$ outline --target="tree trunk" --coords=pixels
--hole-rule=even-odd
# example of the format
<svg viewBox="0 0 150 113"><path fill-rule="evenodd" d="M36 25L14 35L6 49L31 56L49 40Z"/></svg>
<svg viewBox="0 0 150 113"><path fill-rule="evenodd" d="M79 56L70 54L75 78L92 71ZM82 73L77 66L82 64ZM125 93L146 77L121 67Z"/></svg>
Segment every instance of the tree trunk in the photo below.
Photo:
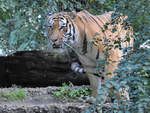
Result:
<svg viewBox="0 0 150 113"><path fill-rule="evenodd" d="M24 51L20 52L17 52L10 56L4 57L0 57L0 65L1 63L0 70L0 86L10 86L13 84L19 85L25 87L30 87L49 86L54 86L52 85L58 86L65 82L69 82L69 81L76 85L83 85L89 84L89 82L87 76L84 74L77 74L73 72L70 68L71 61L69 56L65 54L61 54L53 52L35 51Z"/></svg>

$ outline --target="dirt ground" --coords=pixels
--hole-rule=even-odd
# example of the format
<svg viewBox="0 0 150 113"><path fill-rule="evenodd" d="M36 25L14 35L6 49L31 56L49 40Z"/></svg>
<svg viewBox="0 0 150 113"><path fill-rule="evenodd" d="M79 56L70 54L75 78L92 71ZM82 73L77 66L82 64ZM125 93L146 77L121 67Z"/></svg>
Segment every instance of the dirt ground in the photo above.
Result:
<svg viewBox="0 0 150 113"><path fill-rule="evenodd" d="M64 99L58 99L53 97L52 94L53 91L56 91L60 89L60 87L55 87L31 88L22 88L13 87L9 88L0 88L0 113L79 113L84 112L84 110L90 105L87 103L85 103L81 101L77 100L68 102L63 100ZM27 95L25 99L21 100L22 99L15 100L11 100L3 97L2 94L4 94L6 91L8 94L14 91L16 91L20 89L27 93L25 94Z"/></svg>

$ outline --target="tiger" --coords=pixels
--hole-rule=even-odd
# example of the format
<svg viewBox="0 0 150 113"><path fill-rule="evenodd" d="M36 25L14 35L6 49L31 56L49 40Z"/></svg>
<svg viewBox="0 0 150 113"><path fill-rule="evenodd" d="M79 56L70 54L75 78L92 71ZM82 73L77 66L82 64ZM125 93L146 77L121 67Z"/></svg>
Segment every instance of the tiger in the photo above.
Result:
<svg viewBox="0 0 150 113"><path fill-rule="evenodd" d="M71 48L77 55L81 64L83 67L88 77L90 82L90 86L92 90L92 95L94 98L98 97L99 92L98 91L101 87L101 85L105 83L105 81L115 76L117 75L113 72L118 68L118 65L124 54L123 49L131 47L133 47L133 36L132 38L133 32L132 27L127 27L130 29L124 29L123 23L127 18L127 16L121 15L116 23L112 24L111 24L114 20L116 18L111 18L114 13L113 11L105 12L104 14L100 15L93 15L87 11L83 10L79 12L74 11L70 12L60 12L52 14L48 14L47 17L47 25L46 23L47 33L48 37L53 48L58 49L62 49ZM108 63L101 64L100 67L102 67L99 72L96 72L95 69L98 64L97 59L107 60ZM114 47L115 43L119 40L121 43L118 47ZM104 44L106 43L111 46L113 46L111 49ZM129 37L130 41L126 41L128 36ZM108 51L107 54L106 56L106 51ZM77 63L78 67L80 67Z"/></svg>

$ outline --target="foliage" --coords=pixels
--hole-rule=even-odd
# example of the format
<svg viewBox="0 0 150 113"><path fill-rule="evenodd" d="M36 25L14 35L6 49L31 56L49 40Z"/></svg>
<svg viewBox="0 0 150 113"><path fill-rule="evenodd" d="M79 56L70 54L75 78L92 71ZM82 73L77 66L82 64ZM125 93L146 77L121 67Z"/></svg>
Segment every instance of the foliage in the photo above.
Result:
<svg viewBox="0 0 150 113"><path fill-rule="evenodd" d="M134 50L130 53L124 56L119 66L119 69L115 72L119 75L105 82L99 91L100 95L96 102L89 111L94 110L98 108L101 109L101 106L97 106L101 103L102 104L104 103L103 96L108 94L108 88L114 86L112 93L116 94L121 87L129 87L130 99L130 105L128 101L118 101L115 96L113 98L115 103L110 111L105 111L110 113L113 112L117 112L121 113L124 112L128 113L137 112L141 113L144 112L149 112L150 104L149 106L150 96L149 98L150 92L150 58L149 60L150 53L149 48L140 48L140 46L150 38L150 6L149 4L150 0L42 0L38 0L34 1L28 0L1 0L0 3L0 49L2 49L8 54L14 51L21 50L43 49L47 49L48 41L45 35L45 31L46 15L49 10L52 13L62 11L70 11L75 10L79 11L85 9L89 11L93 14L101 14L107 11L112 11L120 12L123 14L128 16L128 20L123 23L125 26L128 22L133 27L134 33L135 44L134 45ZM66 95L69 97L76 97L80 91L75 91L71 94L68 93L68 87L64 87L58 92L54 94L58 96L62 95L62 96ZM101 60L99 60L100 64L103 63Z"/></svg>
<svg viewBox="0 0 150 113"><path fill-rule="evenodd" d="M104 112L108 113L112 113L114 112L125 113L123 112L132 113L132 112L147 113L150 109L150 103L149 105L150 97L150 73L150 57L149 59L150 54L150 50L148 49L139 48L138 51L139 52L135 51L134 52L124 56L124 58L119 65L119 69L115 72L118 76L115 77L110 80L106 81L105 84L103 84L101 89L99 91L99 96L97 99L97 100L90 110L88 108L88 111L93 111L98 109L102 109L102 106L99 106L97 105L104 104L104 97L109 94L112 93L113 93L114 104L113 105L111 109L107 109L109 110ZM121 98L121 100L118 100L116 96L120 88L126 88L124 87L129 88L130 97L130 101L124 100L124 98ZM113 86L113 91L108 90Z"/></svg>
<svg viewBox="0 0 150 113"><path fill-rule="evenodd" d="M98 14L96 11L97 9L103 12L106 11L113 10L116 12L120 12L123 14L128 16L128 18L126 22L124 22L124 26L126 23L130 23L134 30L134 40L135 38L134 48L130 53L126 54L119 65L119 67L115 72L118 76L115 77L107 81L103 84L101 89L99 91L99 95L95 103L91 108L87 110L87 113L90 112L95 112L103 108L100 105L105 103L104 98L105 96L109 94L113 94L113 99L114 104L113 104L112 108L107 111L104 112L108 113L112 113L114 112L125 113L123 112L129 113L136 112L141 113L145 112L145 113L149 112L150 108L150 103L149 105L150 97L150 66L150 58L149 60L150 55L149 44L143 46L144 41L145 42L149 42L150 34L149 30L150 28L150 15L149 11L150 7L148 4L150 0L133 0L135 1L124 0L120 1L116 0L103 0L95 2L94 2L90 11ZM124 87L129 88L130 100L130 101L125 100L122 97L119 101L116 96L120 88L126 88ZM101 63L102 63L101 59L97 61ZM109 90L112 86L114 90Z"/></svg>
<svg viewBox="0 0 150 113"><path fill-rule="evenodd" d="M42 50L48 48L48 42L45 31L46 15L49 11L52 13L61 11L62 10L70 10L70 11L74 9L74 7L81 7L81 4L78 2L73 0L67 1L69 0L46 0L48 1L42 0L33 1L29 0L21 0L23 1L17 0L8 0L10 1L1 0L0 3L0 31L1 29L0 38L0 49L2 49L8 54L17 51L29 50L38 49Z"/></svg>
<svg viewBox="0 0 150 113"><path fill-rule="evenodd" d="M8 100L21 100L25 99L27 95L26 94L23 90L17 90L19 91L7 92L3 92L1 96L1 97L6 98Z"/></svg>
<svg viewBox="0 0 150 113"><path fill-rule="evenodd" d="M88 88L77 88L73 89L73 84L71 83L68 85L65 83L64 82L60 90L61 91L55 91L53 94L54 97L64 99L80 99L78 98L82 99L85 98L85 97L90 95L89 90Z"/></svg>

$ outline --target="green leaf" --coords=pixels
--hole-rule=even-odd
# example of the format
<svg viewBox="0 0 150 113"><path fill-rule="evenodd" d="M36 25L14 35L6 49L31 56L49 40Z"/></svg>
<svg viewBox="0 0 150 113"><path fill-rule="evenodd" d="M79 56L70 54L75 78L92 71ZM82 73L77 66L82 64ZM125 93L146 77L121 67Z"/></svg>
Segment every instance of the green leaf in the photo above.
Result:
<svg viewBox="0 0 150 113"><path fill-rule="evenodd" d="M116 27L115 29L114 27L111 32L114 33L117 31Z"/></svg>
<svg viewBox="0 0 150 113"><path fill-rule="evenodd" d="M17 50L20 51L26 50L24 49L28 46L29 42L30 41L26 42L25 44L25 42L21 44Z"/></svg>
<svg viewBox="0 0 150 113"><path fill-rule="evenodd" d="M17 34L17 30L15 30L11 32L9 41L10 47L12 47L16 44L17 44L18 39Z"/></svg>

